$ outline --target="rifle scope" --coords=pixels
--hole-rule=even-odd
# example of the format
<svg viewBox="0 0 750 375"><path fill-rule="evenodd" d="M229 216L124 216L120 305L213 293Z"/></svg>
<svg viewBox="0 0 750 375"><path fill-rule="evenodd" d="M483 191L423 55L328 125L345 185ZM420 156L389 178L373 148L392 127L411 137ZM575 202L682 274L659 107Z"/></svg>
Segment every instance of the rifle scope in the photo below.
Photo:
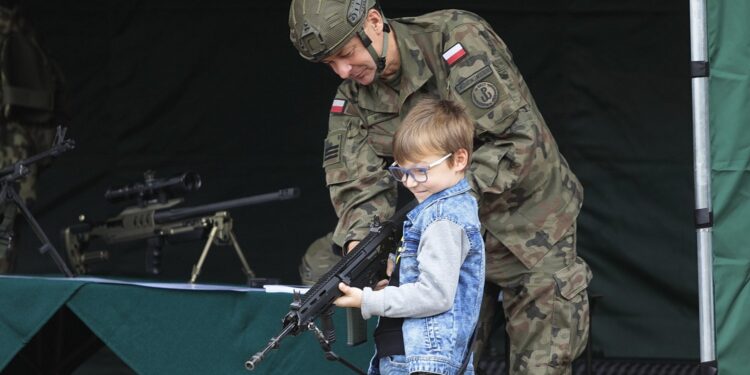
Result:
<svg viewBox="0 0 750 375"><path fill-rule="evenodd" d="M105 199L112 203L118 203L136 200L140 203L148 202L156 200L160 202L165 202L170 199L183 196L187 192L199 189L201 186L201 180L200 175L194 172L186 172L167 178L156 179L153 171L148 171L144 173L144 182L140 182L116 188L108 188L105 194Z"/></svg>

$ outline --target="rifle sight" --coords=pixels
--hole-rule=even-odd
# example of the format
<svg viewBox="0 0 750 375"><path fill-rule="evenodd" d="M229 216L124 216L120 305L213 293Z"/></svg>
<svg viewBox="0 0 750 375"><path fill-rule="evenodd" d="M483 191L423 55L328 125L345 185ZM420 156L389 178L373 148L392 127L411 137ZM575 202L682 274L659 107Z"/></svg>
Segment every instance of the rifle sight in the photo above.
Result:
<svg viewBox="0 0 750 375"><path fill-rule="evenodd" d="M144 181L116 188L108 188L105 194L105 199L111 203L119 203L124 202L137 201L139 205L143 205L149 202L157 201L162 203L174 198L181 197L190 191L196 190L201 187L201 180L200 175L194 172L186 172L167 178L162 178L156 179L153 171L148 171L144 173Z"/></svg>

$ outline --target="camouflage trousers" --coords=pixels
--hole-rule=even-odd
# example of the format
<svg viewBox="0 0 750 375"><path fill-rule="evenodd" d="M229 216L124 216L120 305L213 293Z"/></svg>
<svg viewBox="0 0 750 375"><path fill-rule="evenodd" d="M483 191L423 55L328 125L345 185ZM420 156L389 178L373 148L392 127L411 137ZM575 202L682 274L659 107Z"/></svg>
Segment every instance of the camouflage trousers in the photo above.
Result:
<svg viewBox="0 0 750 375"><path fill-rule="evenodd" d="M528 269L497 239L488 233L485 238L486 256L486 278L488 282L499 286L502 291L502 305L505 313L506 329L510 342L510 374L572 374L572 360L582 353L588 340L589 330L589 304L586 288L591 277L591 272L587 264L576 253L576 228L574 224L558 243L532 268ZM476 342L474 346L476 365L489 337L493 319L498 305L497 287L485 289Z"/></svg>
<svg viewBox="0 0 750 375"><path fill-rule="evenodd" d="M55 129L47 126L23 125L16 122L0 124L0 169L27 158L49 147L52 143L55 133ZM0 245L0 273L7 273L13 262L10 255L18 210L13 202L3 201L0 205ZM29 166L29 172L15 187L20 197L25 201L36 200L36 180L39 166L35 163Z"/></svg>
<svg viewBox="0 0 750 375"><path fill-rule="evenodd" d="M333 231L324 236L319 238L310 244L303 257L299 267L299 271L302 285L313 285L337 263L342 259L342 256L333 253L331 249L333 245Z"/></svg>

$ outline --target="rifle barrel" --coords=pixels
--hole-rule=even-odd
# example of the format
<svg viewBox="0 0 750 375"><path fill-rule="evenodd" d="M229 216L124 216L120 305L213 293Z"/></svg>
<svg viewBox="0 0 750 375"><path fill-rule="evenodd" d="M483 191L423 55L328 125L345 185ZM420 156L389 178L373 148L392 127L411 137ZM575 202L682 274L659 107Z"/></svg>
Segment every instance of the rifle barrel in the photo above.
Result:
<svg viewBox="0 0 750 375"><path fill-rule="evenodd" d="M20 164L24 167L34 164L38 161L52 156L56 156L63 152L70 150L74 148L74 143L70 140L65 140L63 143L54 145L49 149L45 151L9 165L1 169L0 170L0 176L4 177L14 172L17 164Z"/></svg>
<svg viewBox="0 0 750 375"><path fill-rule="evenodd" d="M277 349L281 340L293 331L293 329L297 328L297 322L291 322L285 326L282 331L278 336L272 338L267 346L262 350L254 354L250 359L245 362L246 369L251 371L255 369L258 363L262 361L267 353L273 349Z"/></svg>
<svg viewBox="0 0 750 375"><path fill-rule="evenodd" d="M300 193L299 188L286 188L273 193L268 193L209 204L193 207L174 209L163 211L158 211L154 213L154 222L158 224L175 221L191 217L199 216L242 206L259 204L274 201L293 199L299 197Z"/></svg>

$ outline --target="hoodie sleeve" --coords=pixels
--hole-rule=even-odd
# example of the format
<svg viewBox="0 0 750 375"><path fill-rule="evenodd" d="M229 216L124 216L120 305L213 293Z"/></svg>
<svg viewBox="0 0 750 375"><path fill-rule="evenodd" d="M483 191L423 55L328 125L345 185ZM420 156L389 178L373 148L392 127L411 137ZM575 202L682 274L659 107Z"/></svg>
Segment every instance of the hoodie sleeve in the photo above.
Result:
<svg viewBox="0 0 750 375"><path fill-rule="evenodd" d="M425 317L435 315L448 310L452 307L456 293L461 266L470 248L468 237L463 228L449 220L438 220L428 226L423 233L419 245L417 258L419 275L416 282L401 285L397 287L390 286L378 291L374 291L370 288L364 288L362 299L362 315L366 319L374 315L397 318L402 317Z"/></svg>

